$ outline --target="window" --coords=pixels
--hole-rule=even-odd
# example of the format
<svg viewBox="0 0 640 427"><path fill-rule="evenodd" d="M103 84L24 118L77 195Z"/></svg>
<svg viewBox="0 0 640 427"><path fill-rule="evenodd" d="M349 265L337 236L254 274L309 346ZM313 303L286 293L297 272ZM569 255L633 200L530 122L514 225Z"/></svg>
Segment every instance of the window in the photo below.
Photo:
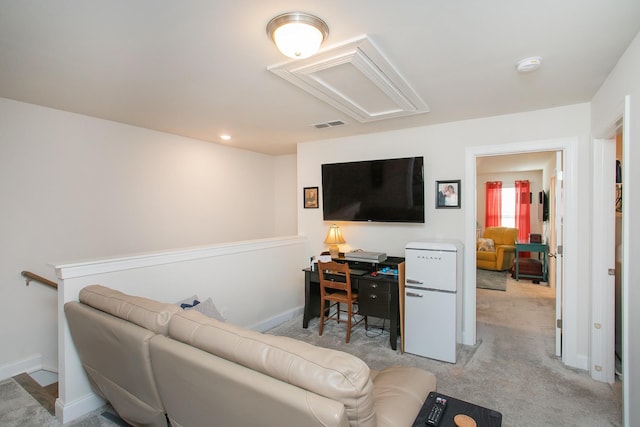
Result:
<svg viewBox="0 0 640 427"><path fill-rule="evenodd" d="M515 187L508 188L502 187L502 199L501 222L502 227L508 227L515 228Z"/></svg>

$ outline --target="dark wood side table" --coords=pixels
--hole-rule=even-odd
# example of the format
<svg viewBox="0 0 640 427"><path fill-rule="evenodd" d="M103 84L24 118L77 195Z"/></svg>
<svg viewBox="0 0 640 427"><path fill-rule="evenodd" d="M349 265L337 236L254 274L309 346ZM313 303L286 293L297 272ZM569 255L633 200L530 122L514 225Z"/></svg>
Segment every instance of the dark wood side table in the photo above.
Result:
<svg viewBox="0 0 640 427"><path fill-rule="evenodd" d="M382 274L375 276L367 274L351 274L352 288L359 291L359 307L360 314L390 320L390 345L393 350L397 349L400 316L399 309L399 299L398 276ZM305 267L305 302L303 318L303 328L307 329L310 319L320 316L320 303L319 272Z"/></svg>
<svg viewBox="0 0 640 427"><path fill-rule="evenodd" d="M438 427L455 427L454 421L454 417L459 414L463 414L472 418L476 421L477 427L501 427L502 423L502 415L500 412L454 398L435 392L430 392L426 400L414 422L413 427L428 427L425 423L429 412L436 398L441 397L447 399L447 405L438 425Z"/></svg>

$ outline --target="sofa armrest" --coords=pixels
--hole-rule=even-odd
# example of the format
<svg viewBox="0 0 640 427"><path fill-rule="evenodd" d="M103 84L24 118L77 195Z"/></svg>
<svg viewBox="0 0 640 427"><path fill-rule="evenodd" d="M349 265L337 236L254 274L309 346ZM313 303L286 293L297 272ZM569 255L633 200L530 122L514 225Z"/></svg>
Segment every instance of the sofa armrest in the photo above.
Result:
<svg viewBox="0 0 640 427"><path fill-rule="evenodd" d="M381 371L372 371L377 422L377 427L407 427L412 426L430 391L436 391L437 385L436 377L430 372L414 367L402 367L396 366L387 368Z"/></svg>

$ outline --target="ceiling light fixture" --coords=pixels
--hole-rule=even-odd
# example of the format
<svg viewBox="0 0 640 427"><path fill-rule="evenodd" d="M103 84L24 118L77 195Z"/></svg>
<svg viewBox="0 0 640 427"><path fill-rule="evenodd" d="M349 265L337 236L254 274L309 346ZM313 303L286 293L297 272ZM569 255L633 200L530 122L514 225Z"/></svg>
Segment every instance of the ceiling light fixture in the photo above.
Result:
<svg viewBox="0 0 640 427"><path fill-rule="evenodd" d="M516 68L518 72L523 73L531 72L539 69L542 63L542 57L538 56L534 56L532 57L528 57L521 60L516 63Z"/></svg>
<svg viewBox="0 0 640 427"><path fill-rule="evenodd" d="M318 17L310 14L299 12L289 12L274 17L267 25L267 34L271 37L278 48L285 56L295 59L299 59L306 58L316 53L319 49L323 41L328 37L329 29L326 23Z"/></svg>

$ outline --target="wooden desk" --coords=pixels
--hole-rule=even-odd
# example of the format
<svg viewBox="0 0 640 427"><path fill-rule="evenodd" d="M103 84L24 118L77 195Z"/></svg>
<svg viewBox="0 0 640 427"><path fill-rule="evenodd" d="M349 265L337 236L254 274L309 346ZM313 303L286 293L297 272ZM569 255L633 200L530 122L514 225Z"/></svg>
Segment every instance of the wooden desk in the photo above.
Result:
<svg viewBox="0 0 640 427"><path fill-rule="evenodd" d="M392 349L396 351L400 318L399 309L399 299L398 276L381 274L374 277L369 273L362 275L351 274L352 288L359 291L359 310L361 314L378 318L389 319L390 323L390 344ZM305 268L305 302L303 320L303 328L308 328L309 320L320 315L320 298L319 275L318 271Z"/></svg>
<svg viewBox="0 0 640 427"><path fill-rule="evenodd" d="M515 279L525 278L538 279L547 282L547 258L548 246L543 243L521 243L515 242ZM542 275L520 274L519 271L519 252L529 252L542 254ZM541 258L539 254L537 258Z"/></svg>

